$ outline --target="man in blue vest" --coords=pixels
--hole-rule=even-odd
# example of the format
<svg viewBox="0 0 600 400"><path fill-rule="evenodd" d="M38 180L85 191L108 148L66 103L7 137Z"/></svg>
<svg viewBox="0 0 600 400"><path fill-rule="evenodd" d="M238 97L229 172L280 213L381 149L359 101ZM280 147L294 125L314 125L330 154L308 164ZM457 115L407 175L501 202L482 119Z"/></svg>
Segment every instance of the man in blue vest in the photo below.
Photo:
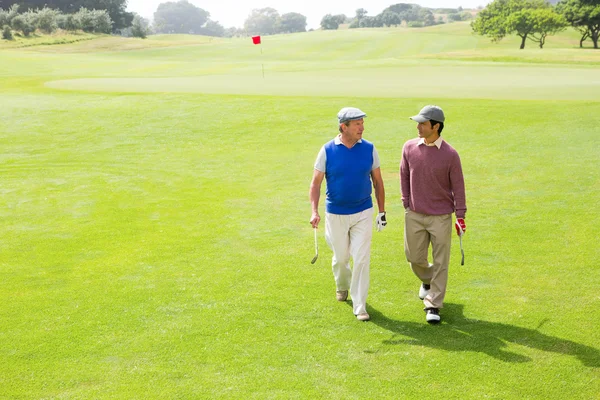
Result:
<svg viewBox="0 0 600 400"><path fill-rule="evenodd" d="M338 113L339 135L321 148L316 160L309 194L312 208L311 224L316 230L321 219L318 210L322 180L326 179L326 197L325 234L326 240L333 252L332 267L336 285L336 297L338 301L347 301L349 291L353 304L353 311L358 320L366 321L370 319L366 306L370 277L370 256L373 222L372 184L374 189L379 212L376 219L378 232L386 226L384 184L381 174L379 156L373 144L363 139L365 113L354 107L345 107ZM354 262L353 269L349 268L351 255Z"/></svg>

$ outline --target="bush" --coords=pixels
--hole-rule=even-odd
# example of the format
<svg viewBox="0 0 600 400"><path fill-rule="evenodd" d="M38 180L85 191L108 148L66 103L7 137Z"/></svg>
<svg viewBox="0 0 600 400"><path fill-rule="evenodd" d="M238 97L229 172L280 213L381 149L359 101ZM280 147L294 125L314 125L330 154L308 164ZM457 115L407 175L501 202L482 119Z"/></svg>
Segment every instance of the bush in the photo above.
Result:
<svg viewBox="0 0 600 400"><path fill-rule="evenodd" d="M0 26L5 27L3 26L7 26L10 24L8 20L8 12L0 8Z"/></svg>
<svg viewBox="0 0 600 400"><path fill-rule="evenodd" d="M112 28L113 22L110 17L106 10L93 10L92 13L95 27L94 32L101 33L106 33L108 34L112 32Z"/></svg>
<svg viewBox="0 0 600 400"><path fill-rule="evenodd" d="M425 26L425 25L423 21L412 21L408 22L408 27L415 28L420 28Z"/></svg>
<svg viewBox="0 0 600 400"><path fill-rule="evenodd" d="M11 26L12 22L12 18L13 20L18 14L19 5L15 4L13 4L8 10L4 10L0 8L0 26L4 26L6 25Z"/></svg>
<svg viewBox="0 0 600 400"><path fill-rule="evenodd" d="M52 33L58 29L57 17L61 14L56 10L45 7L40 10L36 10L33 14L34 25L43 32L48 34Z"/></svg>
<svg viewBox="0 0 600 400"><path fill-rule="evenodd" d="M2 33L2 38L5 40L13 40L13 37L12 32L10 26L6 25L5 24Z"/></svg>
<svg viewBox="0 0 600 400"><path fill-rule="evenodd" d="M75 15L79 28L86 32L107 33L111 33L112 29L112 21L107 11L105 10L89 10L82 7Z"/></svg>
<svg viewBox="0 0 600 400"><path fill-rule="evenodd" d="M75 15L71 14L69 14L65 16L65 18L64 29L68 31L76 31L82 28L78 20Z"/></svg>
<svg viewBox="0 0 600 400"><path fill-rule="evenodd" d="M31 33L35 31L35 27L31 20L31 13L28 12L23 14L18 15L13 18L11 23L13 29L17 30L22 32L24 36L28 37Z"/></svg>
<svg viewBox="0 0 600 400"><path fill-rule="evenodd" d="M139 15L135 15L133 21L133 23L131 29L131 36L136 37L144 39L147 37L148 31L148 26L147 22L142 19Z"/></svg>

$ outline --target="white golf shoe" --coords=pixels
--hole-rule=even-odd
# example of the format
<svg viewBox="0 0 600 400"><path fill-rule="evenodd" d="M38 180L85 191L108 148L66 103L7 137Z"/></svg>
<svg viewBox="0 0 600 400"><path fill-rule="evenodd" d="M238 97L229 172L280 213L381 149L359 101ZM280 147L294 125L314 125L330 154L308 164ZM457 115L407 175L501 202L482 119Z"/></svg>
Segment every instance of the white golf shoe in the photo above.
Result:
<svg viewBox="0 0 600 400"><path fill-rule="evenodd" d="M346 291L336 291L336 299L341 302L346 301L348 297L348 290L344 290Z"/></svg>
<svg viewBox="0 0 600 400"><path fill-rule="evenodd" d="M435 324L440 322L441 318L439 314L439 310L436 308L427 308L426 310L425 308L426 316L426 321L431 324Z"/></svg>
<svg viewBox="0 0 600 400"><path fill-rule="evenodd" d="M424 284L424 283L420 286L419 293L419 298L422 300L429 294L430 286L429 284Z"/></svg>
<svg viewBox="0 0 600 400"><path fill-rule="evenodd" d="M356 316L359 321L369 321L370 319L370 318L369 314L365 312L366 313L361 313Z"/></svg>

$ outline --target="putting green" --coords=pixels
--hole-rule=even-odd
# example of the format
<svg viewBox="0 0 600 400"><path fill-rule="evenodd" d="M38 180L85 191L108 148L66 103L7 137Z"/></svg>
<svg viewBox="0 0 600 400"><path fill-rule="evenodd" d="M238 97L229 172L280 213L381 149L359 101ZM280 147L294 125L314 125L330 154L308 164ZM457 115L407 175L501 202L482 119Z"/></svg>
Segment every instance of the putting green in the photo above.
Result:
<svg viewBox="0 0 600 400"><path fill-rule="evenodd" d="M137 78L127 77L89 78L49 81L45 87L64 90L104 92L152 92L226 94L241 94L311 96L340 96L402 98L409 97L468 98L552 100L597 100L600 89L600 77L594 69L582 67L548 66L503 64L499 65L479 64L448 65L442 63L432 66L408 65L380 68L309 70L291 72L266 70L264 79L260 67L256 71L230 74L177 77L147 77Z"/></svg>

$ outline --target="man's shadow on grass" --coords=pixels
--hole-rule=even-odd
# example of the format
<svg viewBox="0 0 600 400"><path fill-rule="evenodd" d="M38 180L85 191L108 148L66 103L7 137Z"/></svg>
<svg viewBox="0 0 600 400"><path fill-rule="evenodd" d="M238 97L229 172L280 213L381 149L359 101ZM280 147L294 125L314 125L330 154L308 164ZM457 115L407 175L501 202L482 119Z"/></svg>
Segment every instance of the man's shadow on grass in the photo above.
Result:
<svg viewBox="0 0 600 400"><path fill-rule="evenodd" d="M368 308L371 318L371 322L394 333L394 337L382 343L389 345L398 345L403 344L423 346L449 351L463 351L480 352L505 362L520 363L533 361L529 357L507 350L507 342L534 349L574 356L578 358L586 367L600 368L600 350L571 341L546 335L535 329L530 329L504 324L466 318L463 313L463 305L449 303L445 303L442 313L442 323L436 326L431 326L426 323L423 315L423 323L399 321L390 319L372 307ZM537 329L543 325L544 320Z"/></svg>

